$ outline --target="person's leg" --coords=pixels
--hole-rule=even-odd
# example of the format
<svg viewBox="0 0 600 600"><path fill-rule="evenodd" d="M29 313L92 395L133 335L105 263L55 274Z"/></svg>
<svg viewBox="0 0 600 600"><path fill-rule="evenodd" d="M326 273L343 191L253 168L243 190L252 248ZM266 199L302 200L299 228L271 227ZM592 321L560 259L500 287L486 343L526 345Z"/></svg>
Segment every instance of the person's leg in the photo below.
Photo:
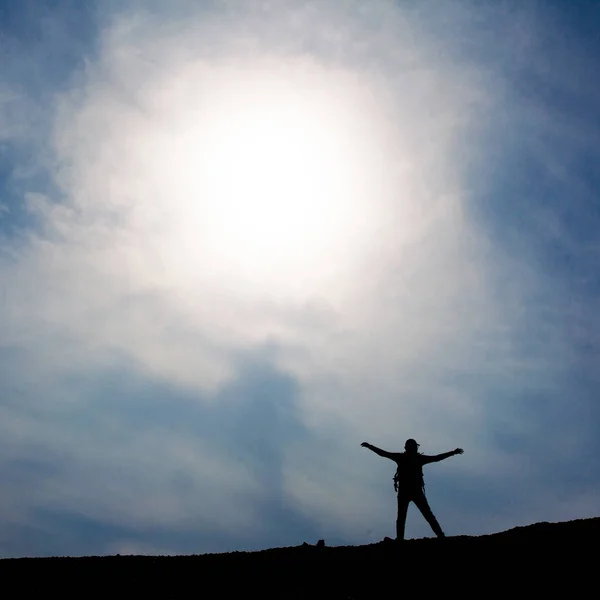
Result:
<svg viewBox="0 0 600 600"><path fill-rule="evenodd" d="M431 510L427 500L425 494L421 492L413 497L414 502L421 512L424 517L427 521L438 538L439 537L446 537L440 526L436 518L433 514Z"/></svg>
<svg viewBox="0 0 600 600"><path fill-rule="evenodd" d="M410 501L410 497L406 494L398 493L398 509L396 525L396 540L404 540L405 525L408 507Z"/></svg>

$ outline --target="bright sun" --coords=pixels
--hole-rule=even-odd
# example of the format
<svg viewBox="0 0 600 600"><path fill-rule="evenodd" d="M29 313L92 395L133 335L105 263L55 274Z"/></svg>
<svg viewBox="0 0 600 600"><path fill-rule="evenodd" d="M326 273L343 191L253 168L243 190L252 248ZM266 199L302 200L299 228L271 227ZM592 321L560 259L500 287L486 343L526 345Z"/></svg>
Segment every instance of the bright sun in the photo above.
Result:
<svg viewBox="0 0 600 600"><path fill-rule="evenodd" d="M168 172L177 182L171 205L177 216L171 244L187 253L188 268L194 268L194 256L212 257L220 270L241 280L259 285L285 285L286 280L305 286L330 276L350 254L364 225L367 206L365 172L368 167L364 147L368 140L359 138L357 123L364 119L348 99L352 92L322 75L301 76L268 72L255 72L249 74L226 73L219 77L201 110L183 112L173 143Z"/></svg>

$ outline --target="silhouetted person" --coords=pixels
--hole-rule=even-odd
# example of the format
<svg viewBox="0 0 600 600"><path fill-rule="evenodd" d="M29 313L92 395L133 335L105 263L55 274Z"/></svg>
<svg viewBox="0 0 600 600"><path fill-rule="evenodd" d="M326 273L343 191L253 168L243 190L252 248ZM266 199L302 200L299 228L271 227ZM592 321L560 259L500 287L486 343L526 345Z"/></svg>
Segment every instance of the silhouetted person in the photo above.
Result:
<svg viewBox="0 0 600 600"><path fill-rule="evenodd" d="M405 444L405 452L399 453L391 453L364 442L361 445L381 456L393 460L397 465L397 471L394 477L394 488L398 495L398 511L396 525L396 534L397 540L403 540L407 513L409 503L413 501L429 524L438 538L444 537L444 533L430 508L424 492L424 484L422 466L429 463L440 461L457 454L462 454L463 450L459 448L442 454L431 456L425 455L418 452L419 444L413 439L408 439Z"/></svg>

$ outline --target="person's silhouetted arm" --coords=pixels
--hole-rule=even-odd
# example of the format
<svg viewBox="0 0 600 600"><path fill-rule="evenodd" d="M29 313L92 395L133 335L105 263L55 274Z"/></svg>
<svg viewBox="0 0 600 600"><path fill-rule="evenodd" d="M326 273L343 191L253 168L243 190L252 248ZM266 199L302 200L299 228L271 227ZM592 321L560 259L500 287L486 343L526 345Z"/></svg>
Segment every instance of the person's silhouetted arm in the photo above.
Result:
<svg viewBox="0 0 600 600"><path fill-rule="evenodd" d="M426 455L422 455L423 460L423 464L426 464L443 460L455 455L463 454L464 450L460 448L456 448L456 449L448 452L437 455L430 456Z"/></svg>
<svg viewBox="0 0 600 600"><path fill-rule="evenodd" d="M366 448L379 455L380 456L388 458L394 460L396 453L394 453L388 452L370 444L366 442L362 442L361 446Z"/></svg>

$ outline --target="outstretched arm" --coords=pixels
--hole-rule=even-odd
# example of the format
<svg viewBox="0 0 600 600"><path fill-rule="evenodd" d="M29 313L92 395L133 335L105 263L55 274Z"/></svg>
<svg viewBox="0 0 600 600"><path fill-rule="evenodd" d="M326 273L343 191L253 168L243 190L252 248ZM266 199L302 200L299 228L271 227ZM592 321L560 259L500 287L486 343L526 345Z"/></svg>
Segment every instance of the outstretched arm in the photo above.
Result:
<svg viewBox="0 0 600 600"><path fill-rule="evenodd" d="M362 442L361 446L366 448L379 455L380 456L388 458L393 460L394 458L394 453L391 453L381 449L366 442Z"/></svg>
<svg viewBox="0 0 600 600"><path fill-rule="evenodd" d="M424 464L435 462L438 462L445 459L458 454L463 454L464 450L460 448L456 448L456 449L448 452L437 455L429 456L424 456L425 459Z"/></svg>

